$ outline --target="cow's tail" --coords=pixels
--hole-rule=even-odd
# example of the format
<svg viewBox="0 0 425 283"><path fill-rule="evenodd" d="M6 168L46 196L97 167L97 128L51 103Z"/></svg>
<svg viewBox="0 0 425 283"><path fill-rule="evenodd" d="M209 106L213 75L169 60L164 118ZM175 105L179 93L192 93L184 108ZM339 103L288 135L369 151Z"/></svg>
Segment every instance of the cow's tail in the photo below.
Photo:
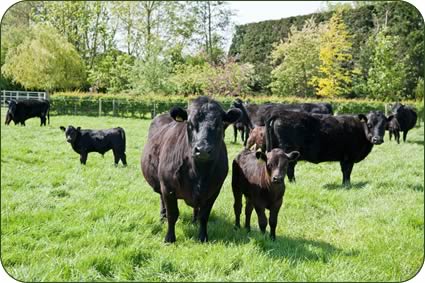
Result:
<svg viewBox="0 0 425 283"><path fill-rule="evenodd" d="M121 136L124 144L123 147L125 153L126 151L126 137L124 129L120 127L118 127L120 131Z"/></svg>
<svg viewBox="0 0 425 283"><path fill-rule="evenodd" d="M267 119L265 124L266 134L266 152L270 152L272 150L273 146L273 131L275 119L273 116L268 119Z"/></svg>

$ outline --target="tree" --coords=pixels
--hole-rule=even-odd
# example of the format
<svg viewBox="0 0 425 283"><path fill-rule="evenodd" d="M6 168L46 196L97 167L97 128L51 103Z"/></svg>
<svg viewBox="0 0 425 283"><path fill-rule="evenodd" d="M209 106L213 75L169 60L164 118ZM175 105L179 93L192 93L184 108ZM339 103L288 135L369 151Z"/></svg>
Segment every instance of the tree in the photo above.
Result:
<svg viewBox="0 0 425 283"><path fill-rule="evenodd" d="M397 54L397 43L401 40L396 36L387 35L385 30L381 30L376 36L372 36L370 40L370 45L373 50L373 54L371 60L371 66L368 73L368 79L367 84L371 97L378 99L393 101L396 100L401 99L404 91L404 83L406 79L406 67L404 63L404 59Z"/></svg>
<svg viewBox="0 0 425 283"><path fill-rule="evenodd" d="M222 34L231 24L231 19L233 15L233 11L228 8L226 2L222 1L196 1L198 2L193 2L192 7L194 15L196 19L196 25L195 29L198 36L198 41L206 52L211 63L217 63L220 59L220 55L224 54L222 51L222 43L224 38Z"/></svg>
<svg viewBox="0 0 425 283"><path fill-rule="evenodd" d="M71 44L52 27L45 25L38 24L32 28L30 36L14 49L9 51L6 58L6 62L2 69L2 73L16 82L21 84L27 89L44 89L48 90L69 89L80 86L85 78L84 64L72 44Z"/></svg>
<svg viewBox="0 0 425 283"><path fill-rule="evenodd" d="M313 17L305 22L301 30L298 30L296 26L292 25L286 39L279 44L275 45L275 49L272 52L271 56L273 63L277 65L272 72L273 81L270 85L273 93L284 95L310 96L314 95L314 89L310 83L313 76L317 75L320 62L319 58L320 44L320 37L326 27L324 24L316 24Z"/></svg>
<svg viewBox="0 0 425 283"><path fill-rule="evenodd" d="M320 53L319 57L321 63L319 69L319 75L312 78L312 82L316 87L317 95L334 97L349 94L351 91L352 75L353 73L351 47L350 36L347 31L346 26L341 17L340 12L336 12L330 20L326 30L321 37L320 44Z"/></svg>

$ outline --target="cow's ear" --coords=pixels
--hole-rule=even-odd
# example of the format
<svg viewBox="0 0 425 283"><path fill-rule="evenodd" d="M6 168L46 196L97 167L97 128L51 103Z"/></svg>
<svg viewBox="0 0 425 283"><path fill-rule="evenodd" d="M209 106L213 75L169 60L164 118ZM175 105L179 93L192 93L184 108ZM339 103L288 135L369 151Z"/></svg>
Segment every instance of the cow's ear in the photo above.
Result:
<svg viewBox="0 0 425 283"><path fill-rule="evenodd" d="M360 121L366 123L367 121L367 117L363 114L358 114L358 117Z"/></svg>
<svg viewBox="0 0 425 283"><path fill-rule="evenodd" d="M60 126L60 128L63 132L64 131L66 130L64 126Z"/></svg>
<svg viewBox="0 0 425 283"><path fill-rule="evenodd" d="M77 131L80 132L81 128L82 127L77 127Z"/></svg>
<svg viewBox="0 0 425 283"><path fill-rule="evenodd" d="M171 117L172 117L175 121L180 122L186 121L188 116L186 110L180 107L173 107L169 112Z"/></svg>
<svg viewBox="0 0 425 283"><path fill-rule="evenodd" d="M228 123L230 124L235 122L241 117L242 113L241 109L233 108L231 109L230 109L226 112L223 120Z"/></svg>
<svg viewBox="0 0 425 283"><path fill-rule="evenodd" d="M264 152L260 151L257 151L255 154L255 155L257 159L257 160L266 162L267 160L267 156Z"/></svg>
<svg viewBox="0 0 425 283"><path fill-rule="evenodd" d="M293 151L288 154L286 154L288 158L289 162L293 162L297 160L298 160L299 156L300 158L300 153L297 151Z"/></svg>
<svg viewBox="0 0 425 283"><path fill-rule="evenodd" d="M394 120L394 115L389 115L391 116L387 117L387 122L390 122L393 118Z"/></svg>
<svg viewBox="0 0 425 283"><path fill-rule="evenodd" d="M6 104L9 105L10 101L6 101Z"/></svg>

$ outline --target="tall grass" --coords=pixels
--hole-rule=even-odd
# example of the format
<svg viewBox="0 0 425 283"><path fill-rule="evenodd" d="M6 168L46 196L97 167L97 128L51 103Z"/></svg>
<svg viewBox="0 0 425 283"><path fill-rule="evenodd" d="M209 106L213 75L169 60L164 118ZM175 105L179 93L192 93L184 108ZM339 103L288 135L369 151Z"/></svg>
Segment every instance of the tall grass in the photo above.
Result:
<svg viewBox="0 0 425 283"><path fill-rule="evenodd" d="M177 242L171 245L162 243L167 226L159 221L159 197L145 182L140 169L140 158L150 121L137 119L59 116L52 117L50 126L40 128L38 119L29 120L26 127L1 125L1 257L4 268L14 278L25 281L283 281L402 281L411 278L421 268L424 251L424 128L416 128L408 134L408 142L399 145L386 139L384 144L374 147L372 152L363 162L354 165L351 190L341 186L342 175L338 163L323 163L316 165L301 161L297 166L297 183L286 183L287 190L279 217L276 242L259 231L254 212L251 232L234 229L233 202L230 171L214 206L208 227L210 243L202 244L197 241L198 226L191 223L191 209L183 201L179 201L180 217L176 225ZM110 151L103 157L95 153L89 154L86 167L79 164L79 157L66 142L58 126L71 124L87 128L104 128L122 126L126 130L128 167L113 167L113 156ZM229 164L242 148L240 142L233 144L233 130L230 126L225 137L229 155Z"/></svg>

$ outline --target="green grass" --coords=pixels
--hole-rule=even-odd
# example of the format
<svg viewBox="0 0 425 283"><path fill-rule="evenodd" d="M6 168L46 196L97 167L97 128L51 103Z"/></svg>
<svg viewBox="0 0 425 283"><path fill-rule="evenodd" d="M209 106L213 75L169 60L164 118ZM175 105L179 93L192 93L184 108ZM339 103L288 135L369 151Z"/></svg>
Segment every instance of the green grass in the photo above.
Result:
<svg viewBox="0 0 425 283"><path fill-rule="evenodd" d="M167 225L159 222L159 196L146 184L140 169L140 159L150 120L132 119L59 116L52 117L50 126L40 128L38 119L29 120L26 127L1 125L1 260L6 271L16 279L24 281L282 281L402 281L411 278L421 268L424 252L424 132L423 126L410 132L407 143L398 145L393 141L375 147L370 155L353 169L351 190L340 186L342 176L338 163L322 163L318 165L302 162L296 166L297 184L286 182L287 190L279 217L275 243L259 232L255 212L252 221L252 231L234 230L233 202L230 172L214 205L208 228L210 242L202 244L197 241L198 226L191 223L191 208L179 200L180 216L176 226L177 243L169 245L163 242ZM110 151L103 157L95 153L89 154L86 167L79 164L79 157L66 142L59 126L69 124L90 128L124 127L127 135L127 168L113 166L113 156ZM228 128L226 139L230 162L241 149L241 144L232 144L233 128Z"/></svg>

